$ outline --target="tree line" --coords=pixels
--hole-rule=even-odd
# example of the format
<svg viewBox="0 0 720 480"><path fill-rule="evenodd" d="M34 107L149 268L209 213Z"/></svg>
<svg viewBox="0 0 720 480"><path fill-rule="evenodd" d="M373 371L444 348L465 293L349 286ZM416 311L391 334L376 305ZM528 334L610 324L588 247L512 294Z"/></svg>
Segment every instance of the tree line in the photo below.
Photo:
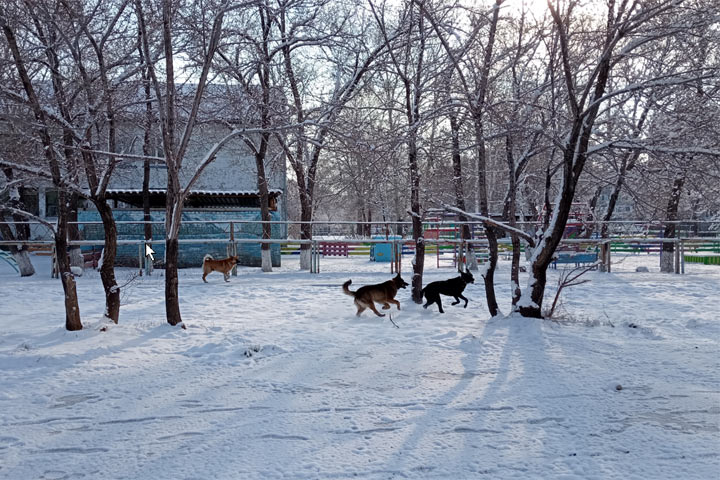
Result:
<svg viewBox="0 0 720 480"><path fill-rule="evenodd" d="M105 241L101 273L108 319L119 321L120 293L114 271L118 232L106 192L122 163L142 162L146 192L152 162L167 166L165 225L165 297L167 322L180 324L177 269L178 241L184 201L205 170L231 141L240 140L255 161L262 220L270 220L267 164L280 155L286 160L301 223L300 239L312 239L311 224L319 209L363 219L411 220L416 253L411 281L413 299L420 303L424 266L424 221L430 211L453 211L461 221L482 220L490 256L482 271L489 314L500 312L494 288L499 238L509 236L512 244L512 310L528 317L541 317L547 271L576 202L587 202L597 219L611 220L621 192L632 197L648 218L676 219L683 213L710 216L719 212L720 14L712 0L548 0L546 4L508 0L465 1L399 0L9 0L0 5L0 65L1 131L0 162L5 178L0 190L0 214L12 223L0 226L2 238L27 239L29 233L20 220L42 221L53 234L65 299L67 329L82 329L68 241L77 237L72 219L79 198L90 200L101 216ZM58 221L52 224L28 211L19 192L41 180L58 191ZM221 135L197 158L187 159L198 129L209 124ZM528 260L529 282L522 287L519 278L522 245L531 250ZM27 275L32 268L22 247L12 247ZM310 269L310 245L302 245L300 268ZM539 218L537 229L518 228L518 218ZM262 244L263 271L271 270L269 244ZM583 234L608 235L605 222L596 233L589 226ZM270 238L270 224L263 224L263 238ZM472 232L465 225L460 234L467 239ZM609 196L607 204L597 202L603 192ZM145 236L153 240L148 222Z"/></svg>

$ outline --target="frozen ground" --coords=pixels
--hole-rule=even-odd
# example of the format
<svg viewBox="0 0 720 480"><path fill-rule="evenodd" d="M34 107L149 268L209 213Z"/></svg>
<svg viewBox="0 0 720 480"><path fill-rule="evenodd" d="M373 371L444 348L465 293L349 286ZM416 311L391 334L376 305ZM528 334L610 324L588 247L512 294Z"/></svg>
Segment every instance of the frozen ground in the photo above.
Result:
<svg viewBox="0 0 720 480"><path fill-rule="evenodd" d="M0 479L430 478L713 479L720 473L720 326L717 312L720 267L688 265L688 275L657 274L657 257L630 257L611 274L589 273L592 282L566 291L563 323L506 318L488 319L480 280L465 291L471 301L467 309L448 305L444 316L411 303L409 290L399 292L403 310L392 315L399 328L368 313L356 319L351 298L342 294L340 284L351 277L355 286L389 279L389 264L373 264L364 259L322 259L320 275L297 272L297 259L284 259L284 267L270 274L244 268L228 284L216 273L203 285L199 269L181 271L180 295L187 331L165 325L162 274L136 281L124 293L120 324L100 332L103 297L98 273L90 271L77 282L85 331L65 332L60 281L49 278L47 258L33 258L39 274L24 280L0 263ZM508 311L508 264L501 262L497 290L504 310ZM428 257L427 281L450 277L452 269L434 269L434 257ZM639 265L650 266L651 273L634 273Z"/></svg>

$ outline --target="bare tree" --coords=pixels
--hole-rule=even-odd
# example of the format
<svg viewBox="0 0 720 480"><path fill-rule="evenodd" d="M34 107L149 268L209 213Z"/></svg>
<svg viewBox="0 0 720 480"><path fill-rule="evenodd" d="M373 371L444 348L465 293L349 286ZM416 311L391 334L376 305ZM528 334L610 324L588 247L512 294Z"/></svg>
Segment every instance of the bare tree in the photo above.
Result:
<svg viewBox="0 0 720 480"><path fill-rule="evenodd" d="M531 273L527 288L518 303L520 313L524 316L540 318L546 280L546 271L552 260L552 255L563 236L579 180L585 166L596 121L608 99L616 97L629 89L637 90L652 87L654 78L637 79L641 82L622 87L617 85L613 91L608 92L608 82L614 68L641 47L657 42L679 30L671 22L671 15L677 15L679 2L674 0L660 1L645 5L622 0L617 3L611 0L605 13L605 23L593 62L589 66L589 76L576 76L578 54L590 59L587 45L581 47L573 42L582 41L582 36L571 36L575 3L570 1L566 10L560 11L549 4L560 49L559 60L569 120L564 138L560 143L562 150L562 158L559 165L560 181L559 192L552 207L552 217L541 235L530 260ZM663 84L672 81L681 83L687 80L683 75L674 72L670 77L663 80Z"/></svg>
<svg viewBox="0 0 720 480"><path fill-rule="evenodd" d="M229 8L228 2L221 2L210 14L208 24L204 25L199 62L198 67L199 72L195 86L190 109L182 118L178 115L176 65L177 59L174 42L178 42L177 7L171 0L161 0L161 19L152 19L161 24L161 42L164 59L164 82L158 71L151 46L153 39L149 31L149 7L143 4L143 0L135 0L135 9L140 30L146 68L154 90L165 161L167 168L167 178L165 224L165 300L167 322L174 326L182 321L179 305L178 290L178 239L184 202L191 188L224 145L240 133L232 131L208 150L185 186L181 186L181 172L197 119L204 92L209 82L208 78L214 57L220 43L224 17Z"/></svg>
<svg viewBox="0 0 720 480"><path fill-rule="evenodd" d="M5 6L0 6L0 24L14 63L16 71L29 106L37 124L35 128L41 142L43 154L53 184L58 190L58 218L56 226L23 211L18 210L12 207L5 207L6 211L39 221L53 232L59 271L65 295L66 330L81 330L82 326L75 282L70 267L67 239L68 233L68 206L66 190L67 179L63 173L62 159L57 155L52 137L52 130L51 121L43 105L26 66L26 60L21 52L13 23L14 18L8 15L17 15L18 11L8 12Z"/></svg>
<svg viewBox="0 0 720 480"><path fill-rule="evenodd" d="M373 33L357 12L359 3L302 1L298 2L279 1L280 11L277 24L284 67L284 80L287 84L292 102L292 111L298 126L292 138L277 137L283 148L296 176L301 209L301 238L307 240L312 239L312 226L314 198L321 155L343 109L353 99L362 80L367 75L375 61L388 46L381 40L378 45L372 45ZM323 95L319 89L313 89L309 92L301 91L302 86L310 81L301 72L314 76L326 70L333 86L328 94ZM301 247L300 268L310 269L310 245L304 243Z"/></svg>
<svg viewBox="0 0 720 480"><path fill-rule="evenodd" d="M487 37L483 46L477 56L468 53L476 44L486 22L482 21L485 12L467 8L463 13L470 16L472 29L457 46L451 45L448 38L452 36L443 29L441 13L431 11L425 3L420 0L413 0L419 7L424 17L428 19L439 38L456 72L461 88L463 103L473 123L474 140L476 145L479 207L481 215L489 218L490 214L488 199L488 172L486 142L486 127L485 120L487 95L490 83L491 68L494 60L494 51L498 27L500 20L500 8L505 0L496 0L491 9L489 22L487 22ZM498 315L499 311L494 288L494 275L497 263L498 254L497 233L494 227L486 223L485 231L489 247L489 258L483 273L488 310L492 316Z"/></svg>
<svg viewBox="0 0 720 480"><path fill-rule="evenodd" d="M400 19L395 29L403 33L395 43L386 16L385 5L378 7L371 3L372 11L389 52L389 67L400 81L402 100L400 104L406 120L404 141L407 152L407 162L410 180L410 211L413 239L415 243L415 255L413 260L412 299L417 303L422 303L422 278L424 270L425 242L423 231L423 214L420 195L421 168L419 154L419 143L422 139L421 130L425 114L421 109L432 83L442 73L442 67L433 54L435 49L430 41L431 30L420 10L413 2L408 2L401 7L399 14Z"/></svg>

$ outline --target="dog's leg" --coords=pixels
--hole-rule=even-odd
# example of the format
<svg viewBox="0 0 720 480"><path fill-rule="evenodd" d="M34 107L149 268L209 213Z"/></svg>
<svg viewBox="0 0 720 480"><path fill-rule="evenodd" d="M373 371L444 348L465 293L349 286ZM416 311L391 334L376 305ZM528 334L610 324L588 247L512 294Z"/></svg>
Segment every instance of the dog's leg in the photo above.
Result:
<svg viewBox="0 0 720 480"><path fill-rule="evenodd" d="M383 317L386 315L381 313L376 309L374 303L371 303L367 306L378 316Z"/></svg>
<svg viewBox="0 0 720 480"><path fill-rule="evenodd" d="M440 296L438 295L436 299L436 302L439 308L439 312L442 313L444 313L444 311L442 307L442 304Z"/></svg>
<svg viewBox="0 0 720 480"><path fill-rule="evenodd" d="M451 304L452 306L456 305L460 303L460 299L459 301L458 296L454 296L454 297L456 301Z"/></svg>
<svg viewBox="0 0 720 480"><path fill-rule="evenodd" d="M366 310L366 306L357 301L354 302L357 308L356 316L360 317L359 316L363 313L362 312Z"/></svg>
<svg viewBox="0 0 720 480"><path fill-rule="evenodd" d="M459 298L465 301L464 308L466 308L468 304L468 299L461 294L457 296L459 297Z"/></svg>
<svg viewBox="0 0 720 480"><path fill-rule="evenodd" d="M202 277L202 279L204 283L208 283L206 279L207 273L204 273Z"/></svg>
<svg viewBox="0 0 720 480"><path fill-rule="evenodd" d="M400 305L399 301L395 300L396 299L392 299L387 301L394 303L397 307L398 310L400 310ZM388 304L388 308L390 308L389 306Z"/></svg>
<svg viewBox="0 0 720 480"><path fill-rule="evenodd" d="M225 282L229 282L229 274L227 273L223 273Z"/></svg>
<svg viewBox="0 0 720 480"><path fill-rule="evenodd" d="M382 309L390 309L390 304L386 302L383 306Z"/></svg>

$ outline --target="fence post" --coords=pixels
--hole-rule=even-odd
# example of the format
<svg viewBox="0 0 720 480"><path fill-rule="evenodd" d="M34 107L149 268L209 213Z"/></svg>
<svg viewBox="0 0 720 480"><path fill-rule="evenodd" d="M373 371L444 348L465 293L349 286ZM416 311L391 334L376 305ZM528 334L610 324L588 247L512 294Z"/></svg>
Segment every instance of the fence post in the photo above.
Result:
<svg viewBox="0 0 720 480"><path fill-rule="evenodd" d="M397 263L396 268L396 273L399 274L401 273L402 259L402 249L403 243L402 239L398 241L397 240L396 247L397 252L396 259Z"/></svg>
<svg viewBox="0 0 720 480"><path fill-rule="evenodd" d="M144 269L143 263L143 259L144 253L143 251L144 243L140 243L139 246L138 258L139 264L138 269L139 267L139 274L142 275L143 267Z"/></svg>
<svg viewBox="0 0 720 480"><path fill-rule="evenodd" d="M681 263L681 274L685 274L685 257L684 253L685 249L685 244L683 240L681 238L680 242L680 246L681 252L680 251Z"/></svg>
<svg viewBox="0 0 720 480"><path fill-rule="evenodd" d="M54 243L52 247L51 260L52 264L51 271L51 278L59 278L59 268L58 264L57 255L56 245Z"/></svg>
<svg viewBox="0 0 720 480"><path fill-rule="evenodd" d="M318 244L316 240L311 240L311 268L310 273L319 273L319 257Z"/></svg>
<svg viewBox="0 0 720 480"><path fill-rule="evenodd" d="M151 276L152 271L153 263L152 261L148 261L147 257L145 257L145 262L144 260L145 268L144 267L146 276ZM152 246L151 244L148 245Z"/></svg>
<svg viewBox="0 0 720 480"><path fill-rule="evenodd" d="M674 242L675 246L674 250L675 270L675 274L680 274L680 243L678 238Z"/></svg>
<svg viewBox="0 0 720 480"><path fill-rule="evenodd" d="M237 246L235 242L234 233L234 223L230 221L230 242L228 246L228 256L237 256ZM235 264L231 271L231 276L237 276L237 264Z"/></svg>

